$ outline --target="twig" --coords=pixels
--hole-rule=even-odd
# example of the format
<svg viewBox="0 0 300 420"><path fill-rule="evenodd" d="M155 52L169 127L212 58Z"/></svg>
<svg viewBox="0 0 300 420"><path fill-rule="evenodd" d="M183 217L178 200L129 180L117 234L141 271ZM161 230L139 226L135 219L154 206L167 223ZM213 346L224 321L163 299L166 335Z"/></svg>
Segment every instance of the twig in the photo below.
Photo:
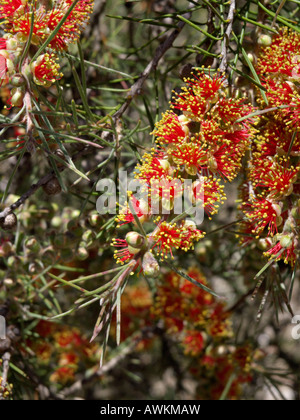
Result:
<svg viewBox="0 0 300 420"><path fill-rule="evenodd" d="M54 177L55 177L55 173L53 170L47 174L39 180L36 184L32 184L30 188L15 202L9 206L5 208L1 213L0 211L0 220L3 219L15 210L25 203L26 200L31 196L41 187L46 184ZM72 158L73 161L82 154L82 152L86 150L85 148L75 154ZM66 167L61 167L60 166L59 171L63 171L68 168Z"/></svg>
<svg viewBox="0 0 300 420"><path fill-rule="evenodd" d="M5 352L2 358L3 365L2 374L2 382L0 387L0 391L2 389L0 392L0 400L4 400L5 398L3 394L3 392L6 387L8 375L9 368L9 364L11 356L9 352Z"/></svg>
<svg viewBox="0 0 300 420"><path fill-rule="evenodd" d="M278 16L281 10L285 4L286 2L286 0L282 0L282 1L277 10L273 19L273 20L271 25L272 29L275 24Z"/></svg>
<svg viewBox="0 0 300 420"><path fill-rule="evenodd" d="M227 19L228 25L224 35L221 50L221 55L222 57L221 62L219 67L220 71L221 72L225 72L227 68L227 50L228 44L232 30L233 23L235 10L236 2L236 0L231 0L230 6Z"/></svg>
<svg viewBox="0 0 300 420"><path fill-rule="evenodd" d="M170 34L168 38L161 43L157 48L152 59L145 69L141 74L139 78L132 86L128 94L125 102L120 108L112 117L115 122L120 118L127 109L132 101L135 95L139 94L142 87L144 83L149 76L152 71L155 70L160 60L164 55L168 49L172 47L173 43L185 25L185 22L181 21L178 25L176 29ZM189 12L183 15L188 20L191 16L191 12ZM189 8L192 8L194 5L190 4Z"/></svg>

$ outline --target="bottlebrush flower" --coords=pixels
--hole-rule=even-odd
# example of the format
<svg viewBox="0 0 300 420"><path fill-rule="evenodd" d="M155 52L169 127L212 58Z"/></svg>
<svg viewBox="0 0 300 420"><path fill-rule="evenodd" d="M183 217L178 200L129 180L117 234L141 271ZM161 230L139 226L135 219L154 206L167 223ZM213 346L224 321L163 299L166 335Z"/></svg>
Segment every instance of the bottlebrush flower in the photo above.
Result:
<svg viewBox="0 0 300 420"><path fill-rule="evenodd" d="M206 212L210 217L218 212L219 206L221 204L225 201L226 197L224 193L224 186L220 185L220 181L211 176L209 177L204 177L200 180L194 182L191 189L190 194L191 203L200 205L201 204Z"/></svg>
<svg viewBox="0 0 300 420"><path fill-rule="evenodd" d="M174 177L174 171L167 159L164 159L164 154L153 149L151 153L144 153L142 164L137 165L137 170L135 173L137 179L144 180L147 182L147 185L150 185L152 180L159 180L163 179L172 181Z"/></svg>
<svg viewBox="0 0 300 420"><path fill-rule="evenodd" d="M1 0L0 3L0 18L2 19L11 20L22 11L23 11L28 2L28 0Z"/></svg>
<svg viewBox="0 0 300 420"><path fill-rule="evenodd" d="M284 235L280 237L280 241L275 244L271 249L264 253L264 255L270 258L275 258L276 261L282 259L286 264L290 263L293 267L299 256L299 247L297 251L299 243L297 239L289 237L288 235Z"/></svg>
<svg viewBox="0 0 300 420"><path fill-rule="evenodd" d="M148 220L151 215L150 207L149 206L145 200L141 199L142 200L137 200L133 194L129 199L130 200L136 216L140 221L142 223ZM120 213L115 219L118 223L117 227L130 223L134 223L135 225L135 220L134 216L131 211L128 203L125 203L127 204L120 209ZM151 206L151 202L149 199L148 201Z"/></svg>
<svg viewBox="0 0 300 420"><path fill-rule="evenodd" d="M282 223L281 210L282 212L281 206L267 199L261 198L263 199L255 199L250 203L245 204L244 209L245 215L253 226L251 233L258 235L257 238L259 237L259 234L263 232L266 227L268 229L268 233L272 236L276 233L278 233L278 228Z"/></svg>
<svg viewBox="0 0 300 420"><path fill-rule="evenodd" d="M157 248L156 252L162 260L170 253L171 257L174 258L173 253L173 249L180 249L184 251L187 251L193 247L194 242L198 241L204 236L203 232L202 232L197 229L191 224L183 222L179 225L175 223L169 223L162 221L163 222L158 222L158 226L150 238L155 242L153 248Z"/></svg>
<svg viewBox="0 0 300 420"><path fill-rule="evenodd" d="M196 175L199 171L201 174L201 168L206 166L207 160L207 154L205 150L201 149L197 143L182 143L182 144L173 149L169 149L168 152L169 156L171 157L175 164L180 165L178 166L183 166L185 171L190 175Z"/></svg>
<svg viewBox="0 0 300 420"><path fill-rule="evenodd" d="M62 77L62 73L58 72L60 67L54 54L50 54L46 53L46 54L39 56L38 59L31 64L31 70L33 74L33 80L37 85L41 85L47 87L51 86L55 81Z"/></svg>
<svg viewBox="0 0 300 420"><path fill-rule="evenodd" d="M58 32L54 39L50 44L51 48L58 50L63 50L68 48L68 44L76 42L78 40L82 30L86 24L93 9L93 0L79 0L79 1L73 10L69 15L67 19ZM49 11L45 17L45 21L47 22L47 29L52 32L64 16L69 8L72 4L74 0L64 0L62 1L55 1L53 9Z"/></svg>
<svg viewBox="0 0 300 420"><path fill-rule="evenodd" d="M6 31L14 34L18 34L19 39L25 43L30 33L32 14L32 8L34 12L34 18L32 43L38 45L42 43L57 26L65 15L67 11L72 4L74 0L55 0L47 6L39 3L35 0L0 0L0 14L1 18L5 19ZM81 32L88 20L93 8L93 0L79 0L75 7L68 16L56 35L49 45L53 49L59 51L67 49L69 44L77 41Z"/></svg>
<svg viewBox="0 0 300 420"><path fill-rule="evenodd" d="M114 254L114 258L115 258L117 263L122 265L132 260L137 252L134 252L137 250L132 251L129 250L129 246L126 240L124 239L115 238L112 242L112 245L117 248L121 248L120 249L116 250Z"/></svg>
<svg viewBox="0 0 300 420"><path fill-rule="evenodd" d="M204 209L209 216L215 214L225 198L224 187L220 180L231 181L235 178L241 167L241 161L249 145L255 131L253 125L255 121L250 115L255 110L252 106L245 104L244 100L235 100L227 98L223 84L224 76L217 74L212 77L201 71L185 80L186 84L176 96L170 110L164 113L161 120L155 125L154 134L157 146L143 156L142 161L136 168L135 176L148 196L145 200L144 207L148 205L147 217L137 209L136 213L141 222L145 220L156 224L152 232L148 234L149 248L158 254L163 261L169 255L174 259L174 250L180 249L186 252L193 248L194 243L203 237L204 233L184 220L179 223L172 222L177 209L177 204L187 196L197 211ZM119 263L123 264L137 258L139 266L143 252L133 250L125 240L115 239L112 244L120 250L115 251L115 257ZM115 218L119 225L135 221L128 205L124 212ZM156 260L149 272L158 273ZM157 210L162 217L154 218Z"/></svg>
<svg viewBox="0 0 300 420"><path fill-rule="evenodd" d="M274 37L270 46L266 48L262 48L257 61L257 71L261 76L263 86L267 89L266 94L270 107L275 107L284 106L284 108L275 113L276 120L281 120L292 127L299 125L300 117L300 97L297 85L294 82L298 83L300 79L300 61L299 57L300 43L300 35L294 31L283 29L279 34Z"/></svg>
<svg viewBox="0 0 300 420"><path fill-rule="evenodd" d="M182 111L184 115L194 121L201 122L204 118L205 114L208 113L212 104L219 99L218 91L223 87L223 83L224 77L221 75L216 75L212 78L199 71L198 74L193 75L193 77L185 79L187 86L182 88L180 93L176 93L176 98L172 106L172 108Z"/></svg>
<svg viewBox="0 0 300 420"><path fill-rule="evenodd" d="M198 331L194 329L190 330L185 330L183 341L182 343L184 348L184 352L185 354L189 354L192 356L197 356L200 354L204 347L204 341L203 332Z"/></svg>
<svg viewBox="0 0 300 420"><path fill-rule="evenodd" d="M264 160L269 157L277 157L290 155L291 156L298 156L300 152L300 134L292 130L284 123L274 119L270 119L260 131L255 140L255 143L253 151L253 158L258 162Z"/></svg>
<svg viewBox="0 0 300 420"><path fill-rule="evenodd" d="M270 160L268 160L257 166L252 170L250 175L253 182L254 188L260 187L265 188L270 198L279 199L290 195L293 191L293 185L297 180L297 178L300 167L287 167L287 164L282 165L277 162L272 163Z"/></svg>
<svg viewBox="0 0 300 420"><path fill-rule="evenodd" d="M259 56L257 62L257 72L261 74L268 74L277 76L279 74L291 77L298 63L297 56L299 55L300 47L300 34L291 30L285 29L279 31L279 34L275 35L270 46L262 49L262 52Z"/></svg>
<svg viewBox="0 0 300 420"><path fill-rule="evenodd" d="M158 285L156 300L153 310L155 317L164 321L167 331L173 334L177 333L186 353L196 357L200 356L207 343L213 339L229 337L232 335L231 326L227 313L224 309L224 305L216 301L212 295L196 285L172 272L168 272ZM207 281L202 273L196 267L192 267L186 272L197 284L197 282L207 285Z"/></svg>
<svg viewBox="0 0 300 420"><path fill-rule="evenodd" d="M162 119L156 123L155 129L152 134L154 134L157 138L157 142L160 144L164 144L168 145L172 144L176 145L181 143L189 133L188 123L190 120L183 115L179 116L175 114L175 113L171 111L167 111L167 112L163 114Z"/></svg>
<svg viewBox="0 0 300 420"><path fill-rule="evenodd" d="M55 370L51 375L49 379L51 383L59 383L64 384L74 380L75 378L76 369L73 367L66 366L62 366Z"/></svg>

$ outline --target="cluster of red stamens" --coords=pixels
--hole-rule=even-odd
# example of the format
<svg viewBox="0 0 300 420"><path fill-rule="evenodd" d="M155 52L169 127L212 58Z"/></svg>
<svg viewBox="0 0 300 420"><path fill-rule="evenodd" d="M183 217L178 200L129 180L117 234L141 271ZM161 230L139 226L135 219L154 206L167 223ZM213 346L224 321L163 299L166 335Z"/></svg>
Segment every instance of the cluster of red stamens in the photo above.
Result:
<svg viewBox="0 0 300 420"><path fill-rule="evenodd" d="M266 90L266 96L269 103L265 103L262 97L258 99L262 108L279 108L264 114L260 121L258 133L253 143L248 168L247 177L242 188L242 197L243 203L241 207L246 219L243 223L243 232L245 241L258 240L260 248L266 250L265 255L277 259L282 259L287 263L294 264L299 255L299 229L300 215L299 211L300 187L299 179L300 167L299 159L300 153L300 138L298 128L299 123L300 97L299 81L300 76L299 67L300 35L291 31L284 30L274 37L269 46L262 49L258 58L257 71Z"/></svg>

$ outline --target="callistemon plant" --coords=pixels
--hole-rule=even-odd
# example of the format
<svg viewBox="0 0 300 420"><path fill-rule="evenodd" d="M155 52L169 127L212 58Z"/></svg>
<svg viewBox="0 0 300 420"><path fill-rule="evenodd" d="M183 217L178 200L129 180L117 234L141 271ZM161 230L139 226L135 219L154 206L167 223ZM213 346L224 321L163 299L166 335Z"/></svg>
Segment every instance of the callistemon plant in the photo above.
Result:
<svg viewBox="0 0 300 420"><path fill-rule="evenodd" d="M300 34L284 30L274 37L264 36L264 42L267 46L262 47L258 57L256 69L261 78L269 104L267 105L261 97L260 101L261 107L267 109L271 108L270 112L265 113L260 122L258 133L253 143L248 169L247 179L242 188L244 202L241 208L247 218L243 223L246 242L256 240L260 248L265 251L265 255L273 259L280 259L293 266L299 256L300 186L299 178L300 168L299 158L300 154L299 148L300 144L299 127L300 95L299 83L300 79Z"/></svg>
<svg viewBox="0 0 300 420"><path fill-rule="evenodd" d="M124 264L134 260L133 269L140 268L145 275L159 272L159 262L169 256L174 259L174 251L179 250L187 251L193 248L194 243L203 238L205 234L188 215L188 211L178 215L176 204L184 195L189 197L195 211L203 209L209 217L218 212L219 206L225 199L223 182L232 181L236 176L242 165L242 160L254 134L254 120L250 115L254 109L242 99L227 98L224 78L222 74L211 75L199 70L185 80L185 84L180 93L174 93L174 99L169 110L163 114L162 119L157 123L153 133L156 138L156 147L144 155L142 162L136 167L135 176L148 193L145 199L139 200L131 194L128 206L116 217L120 225L132 222L142 229L138 232L129 232L125 239L115 239L113 243L118 249L115 254L118 263ZM157 203L156 211L159 207L162 214L153 213L153 200ZM147 229L142 227L147 221Z"/></svg>

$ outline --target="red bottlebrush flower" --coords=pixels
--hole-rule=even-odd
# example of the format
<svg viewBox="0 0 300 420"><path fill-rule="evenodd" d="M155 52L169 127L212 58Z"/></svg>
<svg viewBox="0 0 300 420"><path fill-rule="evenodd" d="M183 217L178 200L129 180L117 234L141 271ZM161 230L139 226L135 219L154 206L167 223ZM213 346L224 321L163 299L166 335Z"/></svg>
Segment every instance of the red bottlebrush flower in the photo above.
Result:
<svg viewBox="0 0 300 420"><path fill-rule="evenodd" d="M137 166L136 178L146 181L149 186L152 180L170 179L170 182L173 178L173 171L168 161L164 158L164 154L161 152L157 152L153 149L152 153L144 153L143 160L142 164Z"/></svg>
<svg viewBox="0 0 300 420"><path fill-rule="evenodd" d="M195 74L190 78L185 79L187 86L182 88L180 93L176 93L176 98L172 106L175 109L180 110L193 121L202 121L205 114L209 111L211 104L215 103L219 99L218 92L223 85L223 75L216 75L212 78L206 75L202 72L198 72L198 74Z"/></svg>
<svg viewBox="0 0 300 420"><path fill-rule="evenodd" d="M0 3L0 17L1 19L12 20L16 15L18 11L19 13L24 10L27 5L28 1L26 0L1 0Z"/></svg>
<svg viewBox="0 0 300 420"><path fill-rule="evenodd" d="M209 111L209 105L207 101L202 97L193 93L192 89L188 89L187 87L182 88L182 93L176 94L176 99L172 106L172 108L182 111L186 117L190 118L192 122L193 121L201 122L204 118L205 113Z"/></svg>
<svg viewBox="0 0 300 420"><path fill-rule="evenodd" d="M194 242L198 241L204 236L203 232L199 231L195 227L184 222L179 225L175 223L168 223L164 221L163 222L159 222L158 226L155 230L152 237L151 237L155 243L153 248L157 248L157 255L160 255L161 259L166 258L169 253L173 259L173 249L179 249L187 251L193 247Z"/></svg>
<svg viewBox="0 0 300 420"><path fill-rule="evenodd" d="M64 352L60 355L59 360L59 365L62 366L71 366L75 367L77 364L79 360L79 357L73 352Z"/></svg>
<svg viewBox="0 0 300 420"><path fill-rule="evenodd" d="M237 153L229 146L224 144L219 147L216 147L215 151L212 150L208 157L207 167L205 168L208 174L216 174L225 179L232 181L236 176L241 167L241 156Z"/></svg>
<svg viewBox="0 0 300 420"><path fill-rule="evenodd" d="M151 199L155 200L159 198L165 201L166 206L171 207L174 199L175 198L182 195L182 182L180 178L176 178L175 168L171 166L167 159L165 157L163 152L153 153L151 154L146 153L143 158L143 163L137 166L138 171L135 174L137 179L144 181L148 189L149 196L151 196L148 201L150 209L151 205ZM179 170L177 167L176 172Z"/></svg>
<svg viewBox="0 0 300 420"><path fill-rule="evenodd" d="M18 34L19 39L23 42L25 42L29 36L31 27L32 19L32 15L29 2L27 4L20 8L15 12L14 16L6 20L6 30L12 34ZM34 19L32 41L33 44L38 44L42 42L49 34L49 30L47 24L45 20L45 10L42 5L39 10L37 2L33 0L32 2L34 9ZM21 33L23 36L21 37Z"/></svg>
<svg viewBox="0 0 300 420"><path fill-rule="evenodd" d="M213 118L216 118L221 127L227 128L232 127L234 131L235 126L231 127L234 123L241 118L245 117L251 113L255 109L250 105L245 104L245 99L225 98L221 98L212 109L212 114ZM249 128L249 125L254 123L255 119L249 117L237 125L236 129L240 128L239 124L245 128Z"/></svg>
<svg viewBox="0 0 300 420"><path fill-rule="evenodd" d="M212 119L207 119L203 121L202 121L199 132L199 136L197 137L196 138L197 134L195 134L193 139L190 140L192 141L196 141L199 145L203 147L206 146L210 149L215 147L219 144L221 144L224 140L224 132L216 121Z"/></svg>
<svg viewBox="0 0 300 420"><path fill-rule="evenodd" d="M287 76L292 76L298 61L297 58L300 48L300 37L299 33L286 29L282 29L279 34L274 37L270 46L262 49L257 61L257 72L261 74L271 74L276 76L280 74Z"/></svg>
<svg viewBox="0 0 300 420"><path fill-rule="evenodd" d="M267 189L267 192L270 198L277 199L287 196L291 194L293 190L293 183L296 182L299 169L292 166L290 168L283 166L278 163L273 163L269 161L265 161L262 165L258 165L252 170L250 175L252 180L255 187L262 187Z"/></svg>
<svg viewBox="0 0 300 420"><path fill-rule="evenodd" d="M295 156L299 155L300 145L300 137L299 133L293 134L284 122L281 123L277 120L271 119L261 131L260 129L260 133L257 137L256 141L253 155L254 159L260 161L268 157L281 156L288 155L289 151L291 156Z"/></svg>
<svg viewBox="0 0 300 420"><path fill-rule="evenodd" d="M185 354L189 354L192 356L197 356L200 354L204 347L204 339L203 335L204 334L199 331L195 330L185 330L184 335L183 343L184 349Z"/></svg>
<svg viewBox="0 0 300 420"><path fill-rule="evenodd" d="M201 167L206 166L207 160L207 152L199 147L196 143L183 143L182 144L173 149L168 150L168 153L172 158L175 163L179 165L184 165L184 168L189 175L196 175L199 171L201 174Z"/></svg>
<svg viewBox="0 0 300 420"><path fill-rule="evenodd" d="M31 69L33 73L34 82L39 85L43 86L48 87L57 80L63 76L59 71L60 66L57 62L54 54L50 54L46 53L46 54L39 56L38 59L31 64Z"/></svg>
<svg viewBox="0 0 300 420"><path fill-rule="evenodd" d="M78 39L83 28L87 22L93 9L93 0L80 0L77 4L64 23L53 40L50 44L50 47L56 50L62 50L67 49L69 43L73 43ZM64 16L69 8L72 4L74 0L66 0L63 2L55 4L55 8L48 12L45 18L47 22L47 26L52 32Z"/></svg>
<svg viewBox="0 0 300 420"><path fill-rule="evenodd" d="M268 233L272 236L276 233L278 233L278 226L282 225L281 211L281 207L277 204L272 202L267 199L256 199L250 203L246 203L243 210L250 223L254 224L253 225L252 233L258 235L266 228L268 229Z"/></svg>
<svg viewBox="0 0 300 420"><path fill-rule="evenodd" d="M135 254L132 252L133 248L129 248L132 250L129 250L127 241L124 239L120 239L116 238L118 239L113 239L112 244L115 247L120 249L115 251L114 256L117 262L118 263L123 265L124 263L128 262L134 258Z"/></svg>
<svg viewBox="0 0 300 420"><path fill-rule="evenodd" d="M150 210L148 204L143 200L138 200L132 195L130 198L135 214L139 219L142 223L143 222L150 216ZM120 213L116 218L117 223L118 221L118 227L119 227L125 224L131 223L135 223L135 219L130 209L128 204L123 208L121 209Z"/></svg>
<svg viewBox="0 0 300 420"><path fill-rule="evenodd" d="M58 347L63 348L67 348L71 346L77 346L81 344L81 338L77 330L75 329L71 329L73 330L63 330L55 333L54 336L55 341Z"/></svg>
<svg viewBox="0 0 300 420"><path fill-rule="evenodd" d="M67 11L72 4L74 0L54 1L49 11L43 4L39 4L36 0L0 0L0 15L5 21L7 31L13 34L18 34L23 33L25 42L30 32L31 22L31 5L34 9L34 21L32 43L39 44L46 39L49 35L57 26L65 15ZM80 0L68 16L56 35L49 45L51 48L59 51L67 49L68 45L76 41L79 37L81 32L88 20L93 8L93 0Z"/></svg>
<svg viewBox="0 0 300 420"><path fill-rule="evenodd" d="M231 323L230 318L229 320L228 315L224 309L224 305L221 303L216 303L214 306L212 311L209 317L211 321L206 324L206 329L209 335L216 338L224 337L228 337L232 336Z"/></svg>
<svg viewBox="0 0 300 420"><path fill-rule="evenodd" d="M195 181L192 186L191 197L191 201L196 204L200 204L204 206L204 209L210 217L218 212L219 205L225 201L226 197L224 193L224 186L220 185L220 181L211 177L202 177L201 181Z"/></svg>
<svg viewBox="0 0 300 420"><path fill-rule="evenodd" d="M152 134L156 136L157 140L160 144L165 145L174 144L175 146L179 143L183 142L185 138L189 134L189 130L187 124L188 120L183 116L177 116L173 111L167 111L159 122L156 123L155 128Z"/></svg>
<svg viewBox="0 0 300 420"><path fill-rule="evenodd" d="M32 344L33 349L37 357L41 362L46 363L49 361L53 352L53 347L50 343L38 341Z"/></svg>
<svg viewBox="0 0 300 420"><path fill-rule="evenodd" d="M296 241L292 239L288 239L286 240L290 243L289 244L285 244L283 240L281 239L278 243L269 250L263 254L266 256L272 258L276 257L276 260L284 259L283 260L286 264L290 263L293 267L297 260L297 256L295 252L295 243Z"/></svg>
<svg viewBox="0 0 300 420"><path fill-rule="evenodd" d="M235 349L234 353L232 354L232 358L233 360L243 372L247 374L251 368L251 364L253 356L253 350L249 345L245 345Z"/></svg>
<svg viewBox="0 0 300 420"><path fill-rule="evenodd" d="M64 384L70 381L73 381L75 377L75 369L72 367L66 366L62 366L54 371L50 377L50 382L55 383L60 383Z"/></svg>
<svg viewBox="0 0 300 420"><path fill-rule="evenodd" d="M225 85L223 85L224 79L224 75L216 74L212 77L205 74L199 71L198 74L194 74L191 78L186 79L187 82L190 88L192 88L195 95L202 96L206 100L210 100L210 102L214 102L220 89Z"/></svg>

